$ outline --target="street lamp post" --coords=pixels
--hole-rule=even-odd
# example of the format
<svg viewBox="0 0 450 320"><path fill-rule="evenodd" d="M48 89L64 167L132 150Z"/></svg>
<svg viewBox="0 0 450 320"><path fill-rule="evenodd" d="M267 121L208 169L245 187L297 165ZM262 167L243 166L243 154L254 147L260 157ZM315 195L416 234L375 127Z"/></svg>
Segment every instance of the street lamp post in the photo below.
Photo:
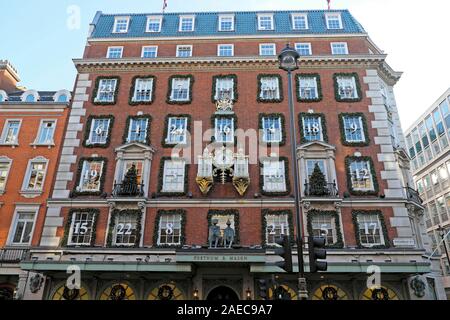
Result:
<svg viewBox="0 0 450 320"><path fill-rule="evenodd" d="M448 249L446 243L445 239L448 234L446 234L446 229L439 225L438 229L437 229L440 233L441 238L443 243L446 255L447 260L450 267L450 258Z"/></svg>
<svg viewBox="0 0 450 320"><path fill-rule="evenodd" d="M298 62L299 56L298 52L287 44L286 48L283 49L279 55L279 63L280 69L287 71L288 79L288 98L290 117L290 133L291 149L292 163L294 178L294 191L297 226L297 246L298 266L299 270L298 275L298 297L302 300L306 300L308 296L304 267L303 252L303 242L302 215L300 205L299 182L299 174L297 158L297 144L294 106L292 72L298 69Z"/></svg>

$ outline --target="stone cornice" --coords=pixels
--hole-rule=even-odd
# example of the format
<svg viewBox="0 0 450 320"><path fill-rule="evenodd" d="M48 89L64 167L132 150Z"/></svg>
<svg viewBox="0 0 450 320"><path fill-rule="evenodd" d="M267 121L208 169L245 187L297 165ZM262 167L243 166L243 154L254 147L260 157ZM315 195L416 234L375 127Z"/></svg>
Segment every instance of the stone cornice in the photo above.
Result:
<svg viewBox="0 0 450 320"><path fill-rule="evenodd" d="M43 102L33 103L21 102L17 102L11 101L13 102L0 102L0 112L4 112L8 111L9 112L14 111L30 112L45 111L60 112L69 107L69 104L64 104L52 102Z"/></svg>

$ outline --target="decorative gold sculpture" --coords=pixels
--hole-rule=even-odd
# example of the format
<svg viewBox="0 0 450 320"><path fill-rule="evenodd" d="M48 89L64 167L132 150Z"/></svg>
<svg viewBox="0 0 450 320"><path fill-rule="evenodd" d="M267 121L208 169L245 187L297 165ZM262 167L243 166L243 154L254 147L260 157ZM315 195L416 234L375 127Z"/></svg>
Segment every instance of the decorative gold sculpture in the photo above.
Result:
<svg viewBox="0 0 450 320"><path fill-rule="evenodd" d="M233 180L233 185L239 194L240 196L244 196L250 184L250 178L240 177L234 177Z"/></svg>
<svg viewBox="0 0 450 320"><path fill-rule="evenodd" d="M196 180L197 185L198 183L199 188L203 195L207 195L211 189L213 185L213 179L208 177L197 177Z"/></svg>

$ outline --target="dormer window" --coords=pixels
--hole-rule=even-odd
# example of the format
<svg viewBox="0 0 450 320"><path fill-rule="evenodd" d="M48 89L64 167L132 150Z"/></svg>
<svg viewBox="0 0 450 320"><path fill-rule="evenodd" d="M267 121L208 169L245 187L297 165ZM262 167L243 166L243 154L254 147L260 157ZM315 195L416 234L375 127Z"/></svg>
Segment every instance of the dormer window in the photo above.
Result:
<svg viewBox="0 0 450 320"><path fill-rule="evenodd" d="M263 15L258 15L258 30L262 31L267 30L274 30L274 19L272 14L267 14Z"/></svg>
<svg viewBox="0 0 450 320"><path fill-rule="evenodd" d="M29 90L24 92L23 92L21 96L21 100L22 102L33 103L39 101L40 97L39 98L39 93L35 90Z"/></svg>
<svg viewBox="0 0 450 320"><path fill-rule="evenodd" d="M27 96L26 95L25 102L36 102L34 95L30 94Z"/></svg>
<svg viewBox="0 0 450 320"><path fill-rule="evenodd" d="M71 97L71 93L67 90L60 90L56 92L53 97L54 102L62 103L66 103L70 101Z"/></svg>
<svg viewBox="0 0 450 320"><path fill-rule="evenodd" d="M129 24L130 18L128 17L116 17L115 20L113 31L113 33L127 33L128 31Z"/></svg>
<svg viewBox="0 0 450 320"><path fill-rule="evenodd" d="M181 16L179 22L179 31L182 32L193 32L194 30L195 20L195 16Z"/></svg>
<svg viewBox="0 0 450 320"><path fill-rule="evenodd" d="M234 24L235 24L234 20L234 16L226 15L228 16L219 16L219 31L234 31Z"/></svg>
<svg viewBox="0 0 450 320"><path fill-rule="evenodd" d="M292 17L292 26L293 30L307 30L308 28L308 21L307 14L293 14Z"/></svg>
<svg viewBox="0 0 450 320"><path fill-rule="evenodd" d="M6 92L2 90L0 90L0 103L3 102L7 101L8 100L8 96Z"/></svg>
<svg viewBox="0 0 450 320"><path fill-rule="evenodd" d="M327 29L334 30L343 28L342 23L342 21L340 13L328 13L330 14L326 14L326 19Z"/></svg>
<svg viewBox="0 0 450 320"><path fill-rule="evenodd" d="M162 17L160 16L149 16L148 18L147 16L146 32L159 32L161 31L162 21Z"/></svg>

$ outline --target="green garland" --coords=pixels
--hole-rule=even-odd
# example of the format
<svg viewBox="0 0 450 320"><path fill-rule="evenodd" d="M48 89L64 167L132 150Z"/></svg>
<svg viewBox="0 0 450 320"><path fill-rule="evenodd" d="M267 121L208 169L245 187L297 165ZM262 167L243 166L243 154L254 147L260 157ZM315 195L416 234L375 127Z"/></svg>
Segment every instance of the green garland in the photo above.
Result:
<svg viewBox="0 0 450 320"><path fill-rule="evenodd" d="M262 224L262 234L261 232L262 240L262 244L264 248L272 248L276 246L272 245L268 245L266 240L267 224L267 216L272 215L279 216L283 215L287 215L288 219L289 229L289 235L291 242L292 246L295 243L293 217L292 210L278 210L262 209L262 216L261 214L262 221L261 226Z"/></svg>
<svg viewBox="0 0 450 320"><path fill-rule="evenodd" d="M347 186L350 193L351 194L357 196L371 196L369 195L377 196L379 192L379 187L373 161L371 157L365 156L358 157L354 156L347 156L345 159L346 172L347 180ZM357 191L353 190L353 188L351 179L350 164L354 161L365 161L369 162L372 177L374 189L373 191Z"/></svg>
<svg viewBox="0 0 450 320"><path fill-rule="evenodd" d="M268 146L272 146L272 144L282 146L284 146L286 142L285 118L284 114L280 113L271 113L273 114L260 113L259 115L259 119L260 139L261 144L265 144ZM281 122L281 133L282 137L281 142L278 143L266 142L263 141L263 118L280 118Z"/></svg>
<svg viewBox="0 0 450 320"><path fill-rule="evenodd" d="M301 134L301 144L312 142L307 140L306 141L305 134L303 131L303 119L304 117L317 118L318 118L319 116L322 130L323 142L328 142L327 124L325 116L323 113L307 113L301 112L303 113L299 113L298 117L300 130Z"/></svg>
<svg viewBox="0 0 450 320"><path fill-rule="evenodd" d="M282 77L278 74L259 74L257 77L258 85L257 102L262 103L281 103L284 99L283 90L283 86ZM276 78L278 79L278 83L279 97L278 99L274 98L275 99L265 99L261 98L262 88L261 83L263 78Z"/></svg>
<svg viewBox="0 0 450 320"><path fill-rule="evenodd" d="M113 105L117 104L117 101L120 84L121 78L117 76L107 77L102 76L96 78L95 85L92 95L92 105L103 106ZM113 79L117 80L114 94L114 98L112 102L105 102L95 101L97 97L100 83L101 80L107 80L109 79Z"/></svg>
<svg viewBox="0 0 450 320"><path fill-rule="evenodd" d="M145 115L135 116L129 116L126 121L125 132L124 130L123 140L123 144L128 144L127 140L131 123L131 120L133 120L148 119L147 127L147 131L145 144L150 146L151 142L151 125L152 119L151 115L147 114L143 114Z"/></svg>
<svg viewBox="0 0 450 320"><path fill-rule="evenodd" d="M284 161L285 169L285 173L286 191L284 192L269 192L264 190L264 175L263 177L264 164L263 164L265 160L272 160L272 158L268 157L260 159L260 178L259 183L260 191L263 196L275 197L282 196L286 196L290 195L291 191L290 183L289 168L289 159L286 157L280 157L282 156L278 157L278 161Z"/></svg>
<svg viewBox="0 0 450 320"><path fill-rule="evenodd" d="M207 215L208 229L209 231L209 226L213 225L212 224L212 217L215 216L230 216L230 215L234 216L234 227L235 233L234 244L239 245L240 243L240 230L239 215L239 211L235 209L227 209L223 210L209 210ZM209 244L209 234L207 234L207 244Z"/></svg>
<svg viewBox="0 0 450 320"><path fill-rule="evenodd" d="M173 75L169 77L168 82L168 90L166 99L166 103L172 105L182 105L191 104L193 100L193 85L195 81L195 79L193 75ZM184 101L175 101L171 100L172 86L173 79L190 79L189 93L189 97L188 100Z"/></svg>
<svg viewBox="0 0 450 320"><path fill-rule="evenodd" d="M142 234L142 215L143 215L141 210L134 210L130 209L120 210L116 209L111 212L110 222L107 239L107 247L132 247L137 248L140 246L140 242ZM116 221L117 215L123 215L136 216L136 240L133 246L119 245L113 245L114 230L116 225Z"/></svg>
<svg viewBox="0 0 450 320"><path fill-rule="evenodd" d="M296 74L296 91L297 101L300 102L308 102L306 103L313 102L318 102L322 101L323 97L321 82L320 75L317 73L298 73L300 74ZM301 98L300 93L300 78L306 78L306 77L310 78L314 78L316 79L317 87L318 97L314 99L309 99Z"/></svg>
<svg viewBox="0 0 450 320"><path fill-rule="evenodd" d="M237 114L222 114L224 115L218 114L213 114L211 117L211 125L213 134L211 137L211 142L214 143L215 141L215 119L218 118L230 118L234 119L234 135L236 132L236 131L238 128L238 119L236 115ZM237 144L237 136L235 135L234 138L234 144ZM231 144L229 143L223 143L226 144Z"/></svg>
<svg viewBox="0 0 450 320"><path fill-rule="evenodd" d="M186 222L186 213L187 211L183 209L177 209L173 210L158 210L156 217L154 229L153 240L153 246L161 248L166 248L181 247L185 244L186 240L185 232ZM160 222L161 218L161 216L166 215L170 215L180 215L181 217L180 243L180 245L170 245L166 244L162 245L158 245L159 229Z"/></svg>
<svg viewBox="0 0 450 320"><path fill-rule="evenodd" d="M132 84L130 89L129 104L129 105L133 106L142 105L150 105L153 103L155 95L156 85L156 77L154 76L134 76L132 80ZM134 101L133 99L135 91L136 85L136 81L139 79L151 79L153 80L152 85L152 91L150 101Z"/></svg>
<svg viewBox="0 0 450 320"><path fill-rule="evenodd" d="M346 146L359 147L364 147L369 145L370 143L370 139L369 137L367 121L365 115L362 113L358 112L356 113L340 113L339 116L340 129L341 137L341 141L342 145ZM344 121L344 117L361 117L362 121L363 130L365 138L365 141L359 142L348 142L346 139Z"/></svg>
<svg viewBox="0 0 450 320"><path fill-rule="evenodd" d="M108 159L104 157L81 157L78 164L77 174L77 178L72 192L71 193L71 197L84 196L101 196L103 193L106 176L107 167ZM93 192L85 191L78 191L77 188L79 186L82 174L83 165L85 161L92 162L94 161L99 162L103 162L102 174L100 178L100 187L99 191L91 191Z"/></svg>
<svg viewBox="0 0 450 320"><path fill-rule="evenodd" d="M233 102L237 102L238 100L238 79L236 74L231 74L227 75L217 75L213 76L212 81L212 90L211 99L212 103L216 103L216 98L215 100L217 81L219 79L233 79Z"/></svg>
<svg viewBox="0 0 450 320"><path fill-rule="evenodd" d="M87 120L85 130L83 145L86 148L108 148L110 144L111 140L111 136L112 130L114 124L115 118L113 115L90 115ZM98 119L109 119L110 121L107 134L106 142L103 144L98 143L92 144L88 144L87 141L89 139L91 127L92 125L92 121Z"/></svg>
<svg viewBox="0 0 450 320"><path fill-rule="evenodd" d="M344 247L343 238L342 231L341 233L340 219L339 214L335 211L325 211L314 209L308 211L307 216L307 227L308 233L311 237L313 235L313 231L312 222L314 216L317 215L328 215L335 219L335 225L337 240L334 244L329 245L325 246L330 249L340 249Z"/></svg>
<svg viewBox="0 0 450 320"><path fill-rule="evenodd" d="M70 209L68 214L66 223L64 231L64 235L61 242L61 247L91 247L95 245L96 235L96 229L98 217L100 213L100 209L89 208L84 209ZM75 213L85 213L92 214L93 224L92 222L91 239L90 245L76 244L68 245L68 239L72 222L74 212Z"/></svg>
<svg viewBox="0 0 450 320"><path fill-rule="evenodd" d="M355 235L356 241L358 248L363 249L386 249L390 247L390 242L385 221L384 216L380 210L355 210L353 211L352 212L352 220L354 225L355 231ZM359 226L357 219L358 215L360 215L361 214L377 214L380 222L385 244L376 246L369 247L362 245L360 239L359 235L360 231Z"/></svg>
<svg viewBox="0 0 450 320"><path fill-rule="evenodd" d="M172 160L172 157L168 156L164 156L166 157L161 157L160 164L159 172L158 185L158 191L157 196L160 197L179 197L184 196L187 194L188 190L188 180L189 164L185 164L185 168L184 187L184 191L182 192L164 192L162 191L163 187L164 171L164 167L165 161L170 160Z"/></svg>
<svg viewBox="0 0 450 320"><path fill-rule="evenodd" d="M360 102L362 99L362 92L358 73L336 73L333 75L334 83L335 97L337 102L350 102L348 103L356 102ZM356 88L358 96L357 98L341 98L339 92L339 88L337 78L339 77L353 77L355 78Z"/></svg>
<svg viewBox="0 0 450 320"><path fill-rule="evenodd" d="M165 148L172 148L176 145L174 144L168 144L166 140L168 133L169 127L168 129L169 123L169 119L172 118L187 118L187 122L186 133L190 133L191 128L191 124L192 118L190 114L167 114L165 120L164 131L162 139L162 147Z"/></svg>

